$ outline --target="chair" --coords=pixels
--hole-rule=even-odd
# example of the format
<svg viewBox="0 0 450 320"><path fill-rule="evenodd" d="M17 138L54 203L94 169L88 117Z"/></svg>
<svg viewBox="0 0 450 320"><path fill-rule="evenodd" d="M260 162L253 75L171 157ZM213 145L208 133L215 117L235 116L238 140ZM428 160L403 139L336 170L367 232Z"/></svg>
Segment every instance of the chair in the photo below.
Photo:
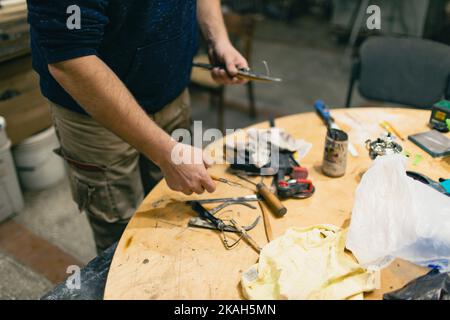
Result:
<svg viewBox="0 0 450 320"><path fill-rule="evenodd" d="M224 16L225 23L231 40L238 50L240 51L250 64L253 41L253 37L256 23L256 19L251 16L243 16L232 13L225 13ZM191 79L191 85L198 89L210 92L210 104L212 108L217 101L218 109L218 127L223 131L225 126L224 122L225 102L225 86L219 84L214 81L209 72L198 68L193 68ZM254 85L251 81L246 84L249 103L249 113L251 117L256 117L256 110L254 90ZM194 58L194 62L209 63L209 59L207 54L199 54Z"/></svg>
<svg viewBox="0 0 450 320"><path fill-rule="evenodd" d="M350 107L354 87L357 81L360 94L367 99L382 102L387 102L427 109L431 108L433 104L441 99L450 97L450 46L427 40L415 38L371 37L360 47L359 57L354 61L346 102L346 107Z"/></svg>

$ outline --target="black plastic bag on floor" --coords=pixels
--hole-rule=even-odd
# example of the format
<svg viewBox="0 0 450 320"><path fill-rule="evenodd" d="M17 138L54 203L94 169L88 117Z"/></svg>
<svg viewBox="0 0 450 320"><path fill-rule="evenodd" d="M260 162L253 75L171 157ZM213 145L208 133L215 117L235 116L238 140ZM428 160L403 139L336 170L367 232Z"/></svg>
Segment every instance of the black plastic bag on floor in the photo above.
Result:
<svg viewBox="0 0 450 320"><path fill-rule="evenodd" d="M435 269L430 272L426 275L418 278L414 280L401 289L384 295L383 300L450 300L450 273L439 273L439 271Z"/></svg>

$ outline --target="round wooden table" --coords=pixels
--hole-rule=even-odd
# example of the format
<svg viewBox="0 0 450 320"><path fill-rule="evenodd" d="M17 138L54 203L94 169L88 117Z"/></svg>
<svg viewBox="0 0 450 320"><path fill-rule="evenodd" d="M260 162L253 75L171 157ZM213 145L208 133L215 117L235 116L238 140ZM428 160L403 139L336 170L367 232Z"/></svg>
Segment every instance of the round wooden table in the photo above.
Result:
<svg viewBox="0 0 450 320"><path fill-rule="evenodd" d="M130 222L120 241L111 266L104 295L105 299L243 299L239 285L241 274L258 261L258 254L242 241L234 250L226 250L221 241L219 233L211 230L187 228L188 220L197 215L183 202L187 200L247 195L252 192L240 188L219 184L215 193L187 197L169 190L163 180L146 198ZM313 197L306 200L290 200L283 202L288 209L287 215L280 219L271 215L270 219L274 237L280 236L291 226L305 227L320 224L333 224L337 226L348 226L354 200L354 193L362 175L372 163L364 146L366 139L376 139L383 131L378 124L385 119L392 124L405 136L429 130L428 123L430 112L410 109L378 108L332 110L335 120L348 134L359 153L359 157L348 156L347 174L341 178L328 178L322 174L321 169L326 128L316 114L309 113L290 116L278 119L276 125L296 137L313 143L313 148L301 164L309 169L311 178L317 189ZM413 279L424 274L426 270L404 261L397 260L381 272L381 288L365 296L370 299L380 299L384 293L400 288ZM434 179L450 175L450 159L434 159L410 142L405 140L402 147L414 156L420 154L423 160L416 166L409 161L409 169L423 173ZM260 209L255 210L237 205L231 208L241 224L248 224L261 214ZM249 233L261 246L267 243L263 222ZM232 179L238 179L225 173L226 165L210 168L211 173ZM268 128L268 122L254 126L260 128ZM219 141L215 145L219 151L223 144Z"/></svg>

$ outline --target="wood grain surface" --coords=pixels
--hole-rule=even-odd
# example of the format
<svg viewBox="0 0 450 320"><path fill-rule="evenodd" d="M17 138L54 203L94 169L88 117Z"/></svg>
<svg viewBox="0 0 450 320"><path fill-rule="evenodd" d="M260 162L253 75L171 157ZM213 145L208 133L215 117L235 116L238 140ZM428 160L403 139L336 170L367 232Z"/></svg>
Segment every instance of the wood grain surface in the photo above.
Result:
<svg viewBox="0 0 450 320"><path fill-rule="evenodd" d="M225 250L218 233L214 231L188 228L187 223L195 214L183 201L197 199L247 195L251 191L218 183L216 194L186 197L169 190L163 180L146 198L129 224L119 244L111 266L104 295L105 299L243 299L239 283L242 272L258 261L258 254L242 241L234 250ZM278 119L275 124L295 136L313 143L313 148L301 164L308 168L317 190L311 199L283 201L288 210L287 215L280 219L270 214L270 223L274 238L282 235L287 228L295 226L303 227L325 223L344 227L348 226L354 199L354 193L362 175L372 163L364 146L365 139L375 139L383 132L378 123L384 120L389 121L405 136L429 130L427 124L431 112L419 110L385 108L333 109L333 114L338 124L349 133L350 139L360 154L356 159L349 155L347 173L343 178L328 178L322 174L321 167L326 129L315 113L301 114ZM381 299L383 293L397 289L427 271L406 261L397 260L381 273L381 288L365 297L371 299ZM404 148L414 156L418 154L424 159L415 167L409 160L410 169L421 172L434 179L450 175L450 159L434 159L408 141L403 143ZM240 205L222 213L222 218L232 214L241 224L248 224L261 214L260 208L254 210ZM261 246L267 243L264 226L261 222L250 234ZM211 173L231 179L236 178L226 173L226 167L222 165L210 169ZM214 145L220 153L221 141ZM256 127L269 127L267 122Z"/></svg>

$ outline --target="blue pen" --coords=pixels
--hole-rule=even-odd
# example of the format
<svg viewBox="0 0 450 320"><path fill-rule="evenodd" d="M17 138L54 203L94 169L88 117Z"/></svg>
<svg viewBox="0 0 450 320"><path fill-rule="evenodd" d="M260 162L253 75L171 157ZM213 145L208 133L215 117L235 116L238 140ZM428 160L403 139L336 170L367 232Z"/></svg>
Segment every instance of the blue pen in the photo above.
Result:
<svg viewBox="0 0 450 320"><path fill-rule="evenodd" d="M334 122L334 118L331 115L331 113L329 109L324 102L325 101L319 100L317 100L314 105L316 111L324 122L328 127L331 127Z"/></svg>

